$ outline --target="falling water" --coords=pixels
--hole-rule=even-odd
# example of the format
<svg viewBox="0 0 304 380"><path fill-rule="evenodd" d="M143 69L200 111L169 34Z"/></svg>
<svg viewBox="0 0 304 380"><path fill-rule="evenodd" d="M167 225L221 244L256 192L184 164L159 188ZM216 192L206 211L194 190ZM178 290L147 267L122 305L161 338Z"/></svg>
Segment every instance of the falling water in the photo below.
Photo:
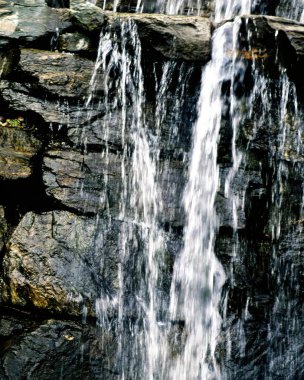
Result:
<svg viewBox="0 0 304 380"><path fill-rule="evenodd" d="M203 8L204 2L203 0L170 0L166 2L162 0L157 0L157 9L162 13L170 14L171 15L188 13L186 14L197 14L199 15L202 8Z"/></svg>
<svg viewBox="0 0 304 380"><path fill-rule="evenodd" d="M205 68L202 78L201 96L198 105L199 116L194 128L192 152L189 173L189 178L184 197L184 203L187 216L184 235L184 247L175 265L173 283L171 295L171 311L173 320L183 320L185 324L185 346L181 355L175 362L171 370L171 378L192 379L220 378L220 374L215 357L216 339L220 330L221 320L219 313L219 303L221 296L221 288L225 280L225 275L222 267L216 257L214 251L215 234L218 226L214 205L219 183L219 169L217 165L217 156L219 133L221 125L223 108L222 95L222 88L224 83L230 80L233 74L234 66L232 61L235 41L235 36L238 31L238 24L226 23L216 31L213 37L213 50L212 59Z"/></svg>
<svg viewBox="0 0 304 380"><path fill-rule="evenodd" d="M270 211L270 223L263 228L263 221L259 220L256 231L249 231L252 235L251 239L256 239L256 235L262 233L265 239L270 238L268 257L269 273L268 282L263 284L262 294L248 294L240 316L234 326L227 335L227 351L228 363L232 345L234 354L240 361L235 368L229 363L223 378L234 379L238 376L245 378L282 378L286 379L303 378L303 369L301 363L302 352L300 348L298 336L302 318L298 280L301 265L297 263L300 255L301 225L302 205L294 201L298 192L303 192L303 172L301 165L303 123L301 122L302 114L298 106L296 87L288 77L285 69L276 61L278 73L267 71L269 57L254 53L254 43L251 39L251 31L246 35L247 49L251 54L251 58L244 64L244 68L250 67L252 87L249 95L241 94L246 106L238 107L243 103L233 97L232 86L229 95L229 114L231 118L232 134L232 166L226 178L225 192L231 202L238 195L237 186L233 180L246 166L250 166L248 152L256 149L261 150L259 139L267 127L270 137L270 151L264 153L272 170L271 178L263 179L262 168L255 175L254 182L261 176L259 183L266 187L271 187L271 199L263 203L267 188L256 194L258 202L265 205L264 213ZM263 322L259 321L259 336L265 333L263 325L267 323L267 339L261 341L254 354L250 352L254 334L251 330L254 320L249 311L253 308L263 308L263 297L270 302L271 296L275 298L272 310L267 317L266 313ZM249 242L241 245L233 244L239 272L243 258L252 249L256 257L264 249L249 238ZM247 143L242 149L237 146L240 130L250 126L251 130L247 137ZM230 289L233 290L233 272L229 276ZM246 359L253 354L256 362ZM239 67L238 72L244 72L235 61L234 66ZM238 76L238 80L244 81L244 77ZM257 281L258 276L253 276L253 281ZM290 185L292 177L295 184ZM288 206L288 197L292 205ZM292 244L292 248L288 249L288 244ZM233 334L233 343L229 335ZM262 186L256 183L257 188ZM275 294L266 294L270 291ZM235 231L237 238L239 232ZM252 212L258 212L258 208ZM255 298L255 304L251 297Z"/></svg>
<svg viewBox="0 0 304 380"><path fill-rule="evenodd" d="M244 14L250 14L252 2L252 0L216 0L215 5L215 21L218 22L222 20L227 20L237 15Z"/></svg>
<svg viewBox="0 0 304 380"><path fill-rule="evenodd" d="M101 37L98 56L91 87L94 94L94 83L98 75L98 70L102 67L105 91L104 107L107 112L103 122L104 140L108 142L109 128L110 122L114 117L120 124L122 152L121 157L121 177L122 187L120 197L119 220L128 221L122 224L120 236L121 255L119 267L119 286L121 290L119 300L118 331L120 335L120 359L122 363L122 377L136 376L153 379L159 364L161 349L165 349L166 344L160 333L157 317L162 307L162 300L158 291L159 271L160 264L163 260L164 240L162 232L159 228L157 219L162 207L161 192L156 181L157 173L156 164L158 160L159 152L157 136L148 130L143 112L145 105L144 82L141 64L141 46L138 38L136 25L131 20L121 23L120 32L111 29L107 34ZM131 326L126 327L124 323L124 317L130 313L130 288L133 288L132 314L135 312L136 323ZM133 283L135 279L129 279L130 261L134 262L136 275L142 274L135 289ZM131 241L141 245L142 255L134 257L134 243L130 246ZM103 322L107 309L101 306L98 299L99 319ZM105 154L109 154L109 146ZM129 341L132 336L132 345ZM106 162L110 160L105 156Z"/></svg>
<svg viewBox="0 0 304 380"><path fill-rule="evenodd" d="M244 247L239 247L238 234L238 208L244 213L249 180L238 190L234 180L246 165L246 153L263 123L272 124L273 93L269 90L271 83L262 72L255 68L255 55L251 50L252 72L255 79L250 94L236 94L237 85L244 82L247 65L244 61L238 41L242 22L238 17L234 22L228 21L214 32L212 43L212 58L203 70L200 95L197 107L198 116L193 129L193 144L190 158L188 180L184 193L183 204L186 214L182 249L174 264L170 296L169 314L161 312L166 306L158 289L165 239L158 223L164 206L158 181L160 156L159 147L159 133L166 109L165 94L176 63L163 64L163 74L156 90L158 97L155 122L156 130L152 133L147 126L144 113L145 104L144 81L141 65L141 48L135 24L130 21L121 23L120 36L113 29L101 38L96 68L92 80L92 92L88 105L92 98L98 71L102 66L105 84L105 100L103 105L106 111L103 128L105 132L104 140L108 141L110 120L118 111L121 134L121 172L122 186L120 197L119 219L128 222L122 224L120 233L121 259L119 266L119 304L118 327L122 378L167 379L206 379L234 378L237 372L221 370L216 352L222 321L220 306L222 288L226 280L234 287L233 260L241 260ZM283 310L293 321L294 327L290 328L289 343L294 345L298 344L293 337L299 328L300 320L295 314L290 303L286 303L287 294L295 284L291 280L287 291L280 290L291 270L288 260L278 258L286 240L280 241L283 201L282 194L288 170L282 159L286 153L285 136L289 134L287 119L291 105L295 103L296 92L285 73L280 76L276 97L282 99L278 139L280 143L272 153L271 161L273 166L274 178L270 206L272 218L272 279L277 285L277 295L273 310L273 319L269 318L269 335L268 360L265 371L269 375L278 364L275 355L277 355L275 320ZM216 195L221 186L232 211L233 224L233 257L228 280L223 268L215 254L215 240L219 225L219 217L215 210ZM219 183L218 144L224 114L229 115L232 130L231 147L231 167L226 171L224 184ZM247 297L241 316L236 325L238 342L232 342L233 337L227 336L226 354L229 362L232 344L237 345L242 358L246 355L247 334L246 325L248 319L251 297ZM229 19L239 14L250 14L251 1L230 1L218 0L215 5L215 21ZM246 147L241 150L237 145L240 126L252 118L253 129ZM170 14L184 13L185 3L169 1L163 11ZM135 271L141 275L135 287L130 285L127 270L129 261L135 261ZM124 320L130 311L129 298L130 288L133 293L132 309L135 313L135 322L126 327ZM96 300L100 320L103 324L108 305L101 305L101 300ZM255 119L253 105L261 99L263 104L260 121ZM135 256L129 244L135 242L141 245L142 256ZM286 353L286 345L280 345L281 357L289 355L288 361L299 355ZM224 101L224 89L229 82L229 106ZM226 291L222 316L226 317L225 305L229 305L229 295ZM172 354L172 335L179 346L177 351ZM180 93L182 98L184 89L181 79ZM109 149L107 145L105 156L108 162ZM289 224L295 215L288 215ZM247 35L250 53L250 36ZM143 6L139 1L138 10Z"/></svg>
<svg viewBox="0 0 304 380"><path fill-rule="evenodd" d="M304 22L304 4L303 0L282 0L279 5L276 11L276 15L279 16L288 18L294 20Z"/></svg>

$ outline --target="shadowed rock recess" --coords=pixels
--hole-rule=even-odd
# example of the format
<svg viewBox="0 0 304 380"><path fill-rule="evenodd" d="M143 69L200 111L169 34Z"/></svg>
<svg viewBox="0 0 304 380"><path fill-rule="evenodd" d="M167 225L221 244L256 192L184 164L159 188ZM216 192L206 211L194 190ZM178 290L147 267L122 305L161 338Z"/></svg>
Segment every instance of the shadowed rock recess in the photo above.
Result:
<svg viewBox="0 0 304 380"><path fill-rule="evenodd" d="M193 144L192 132L198 113L202 72L212 57L212 36L226 21L214 22L215 1L185 1L173 12L161 1L131 1L0 0L0 367L0 380L103 379L141 380L147 378L145 369L152 351L141 349L149 344L154 321L160 331L169 329L166 361L174 360L187 338L183 318L171 320L169 311L173 269L182 248L186 214L183 198ZM222 82L221 94L222 104L220 134L217 149L219 184L215 200L217 219L215 252L226 273L220 304L222 326L217 338L216 359L221 379L304 379L303 288L304 284L303 197L304 34L303 5L290 9L289 2L260 0L251 7L251 15L237 17L237 48L223 52L228 63L243 67L240 77ZM165 365L151 379L176 380ZM157 306L156 317L147 328L145 316L152 313L152 299ZM232 107L239 113L238 128L235 132ZM236 151L241 158L237 164Z"/></svg>

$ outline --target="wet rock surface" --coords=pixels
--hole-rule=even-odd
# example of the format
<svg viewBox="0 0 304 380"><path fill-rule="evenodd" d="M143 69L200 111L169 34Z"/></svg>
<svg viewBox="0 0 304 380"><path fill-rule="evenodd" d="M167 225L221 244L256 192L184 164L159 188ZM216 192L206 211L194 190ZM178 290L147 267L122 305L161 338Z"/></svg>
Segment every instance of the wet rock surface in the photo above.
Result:
<svg viewBox="0 0 304 380"><path fill-rule="evenodd" d="M90 79L95 64L90 60L73 55L69 53L63 53L44 51L33 49L21 49L19 65L23 74L29 76L29 80L37 86L34 89L40 93L43 91L51 95L68 99L71 98L84 99L88 96Z"/></svg>
<svg viewBox="0 0 304 380"><path fill-rule="evenodd" d="M8 243L8 248L3 260L3 274L4 284L2 290L3 301L19 307L34 307L41 310L46 310L57 314L98 317L98 313L106 313L107 318L112 318L117 312L120 287L118 276L118 266L122 259L123 249L128 249L131 258L138 255L144 234L139 225L131 223L105 219L81 217L71 213L62 211L55 211L38 215L30 212L25 215L16 229ZM127 230L130 235L127 248L119 245L123 230ZM136 278L136 267L130 258L130 263L126 270L126 276ZM176 253L177 245L171 243L168 236L168 253L172 258ZM132 292L124 301L132 304ZM131 308L129 312L131 316L136 311ZM134 287L134 283L130 283L130 287Z"/></svg>
<svg viewBox="0 0 304 380"><path fill-rule="evenodd" d="M111 236L106 237L95 225L95 220L82 218L67 212L53 212L39 215L31 213L26 214L10 239L8 251L3 260L4 279L7 283L7 301L18 306L33 306L37 308L73 315L80 315L84 312L91 316L95 315L95 300L102 294L102 281L104 280L108 295L113 297L117 290L117 266L119 259L119 253L115 244L111 245ZM108 232L115 237L114 227ZM103 257L104 264L100 267L101 259Z"/></svg>
<svg viewBox="0 0 304 380"><path fill-rule="evenodd" d="M119 379L114 359L116 355L117 347L114 333L88 325L82 325L76 322L37 318L31 320L28 315L15 313L15 317L8 314L2 314L0 318L0 336L5 342L5 349L1 347L0 368L0 375L3 380L14 378L19 379L27 378L48 380L53 378L78 379L97 379L101 376L108 379Z"/></svg>
<svg viewBox="0 0 304 380"><path fill-rule="evenodd" d="M83 212L92 213L110 214L117 217L121 211L120 199L120 195L123 191L124 183L122 180L122 156L120 155L102 152L82 154L81 152L73 151L48 151L44 158L44 181L47 193L60 201L67 206ZM161 222L178 226L182 225L183 212L180 203L180 199L185 180L184 177L183 166L180 161L164 161L160 166L160 170L158 176L159 187L164 201L164 208ZM134 211L131 205L126 205L126 216L134 219ZM125 181L126 191L130 192L130 186L132 182L132 178L127 174ZM126 172L129 173L131 163L126 163Z"/></svg>
<svg viewBox="0 0 304 380"><path fill-rule="evenodd" d="M0 1L0 169L1 193L0 220L0 304L13 306L33 315L39 310L65 320L50 319L50 315L33 319L14 310L0 317L0 379L116 379L121 375L117 355L117 338L114 333L79 323L86 316L110 326L117 315L122 280L125 285L122 301L125 310L126 340L132 342L130 323L139 316L135 314L138 291L147 264L142 254L146 239L146 226L141 224L142 215L134 215L131 202L131 161L134 145L130 123L132 110L127 107L126 132L120 130L124 113L121 95L110 88L110 101L119 100L108 117L103 100L105 92L103 67L95 67L99 32L114 31L119 40L122 21L132 20L136 25L141 43L146 102L145 120L160 153L156 176L162 199L162 212L156 222L164 234L165 243L161 255L165 258L158 290L164 298L163 310L167 311L174 261L181 248L181 237L185 220L182 197L186 181L192 126L197 116L196 104L199 95L201 70L210 58L211 22L206 17L104 12L93 4L82 1L20 1ZM227 195L225 185L232 166L232 128L230 115L224 115L218 154L220 185L216 200L218 219L216 251L228 277L222 293L228 306L218 350L218 359L227 370L227 379L261 379L266 375L276 380L302 378L303 270L303 219L299 211L302 207L303 149L299 141L299 123L290 111L284 149L280 149L280 99L276 98L271 110L271 121L263 124L243 120L235 142L244 159L232 181L233 194ZM236 56L244 61L244 86L234 89L241 96L252 89L252 72L262 66L269 79L269 90L275 95L280 75L285 71L296 86L301 109L303 96L304 25L278 16L242 16L241 47ZM272 14L288 5L275 1L256 1L254 11ZM171 85L162 87L161 73L173 59L175 70L166 76ZM281 222L280 238L273 242L273 228L280 212ZM269 368L269 359L278 346L282 355L275 359L276 372ZM121 1L120 10L134 11L135 1ZM89 83L95 68L99 84L92 89ZM286 330L298 338L290 342L281 340ZM128 201L122 214L121 196L125 189ZM261 96L253 107L255 114L261 114ZM155 2L146 2L144 10L155 10ZM223 90L223 100L231 90L229 82ZM181 81L187 82L182 92L176 91ZM251 47L246 46L245 36L251 35ZM296 368L291 374L282 363ZM227 342L231 342L230 357L227 353ZM226 51L228 60L236 52ZM281 188L274 188L279 176ZM156 105L159 96L164 108ZM277 332L269 338L269 329ZM127 235L129 240L128 246L123 245ZM295 325L289 324L296 314ZM116 73L110 70L109 75L115 78ZM85 104L91 94L91 104Z"/></svg>

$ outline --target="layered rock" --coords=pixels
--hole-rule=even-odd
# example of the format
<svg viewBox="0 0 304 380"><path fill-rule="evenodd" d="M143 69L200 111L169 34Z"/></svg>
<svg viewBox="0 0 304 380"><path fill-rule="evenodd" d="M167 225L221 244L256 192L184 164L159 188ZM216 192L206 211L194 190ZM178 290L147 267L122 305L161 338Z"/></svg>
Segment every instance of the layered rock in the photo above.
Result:
<svg viewBox="0 0 304 380"><path fill-rule="evenodd" d="M85 154L75 151L48 151L44 159L44 181L47 193L59 200L68 207L84 212L105 214L109 211L111 215L118 217L121 209L120 200L124 190L129 193L133 190L131 186L132 180L128 173L131 173L131 162L125 164L126 178L122 178L122 156L105 152L101 153L89 153ZM183 217L180 199L184 183L184 176L182 163L178 161L165 161L159 165L158 183L161 192L160 196L164 202L164 209L160 218L162 223L169 223L173 225L181 226ZM133 219L135 211L130 204L126 206L126 216Z"/></svg>

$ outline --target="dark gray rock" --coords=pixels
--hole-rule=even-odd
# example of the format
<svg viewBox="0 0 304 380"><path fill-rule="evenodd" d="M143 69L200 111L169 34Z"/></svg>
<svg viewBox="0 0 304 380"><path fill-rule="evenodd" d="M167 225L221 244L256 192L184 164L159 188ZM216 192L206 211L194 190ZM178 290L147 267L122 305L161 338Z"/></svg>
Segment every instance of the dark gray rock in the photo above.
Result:
<svg viewBox="0 0 304 380"><path fill-rule="evenodd" d="M0 337L4 338L8 338L14 336L15 336L21 332L24 328L24 323L20 320L11 316L5 316L5 315L0 317ZM0 352L2 348L0 344Z"/></svg>
<svg viewBox="0 0 304 380"><path fill-rule="evenodd" d="M208 18L191 16L171 16L155 14L136 14L112 13L106 12L111 24L118 21L131 20L136 23L140 40L142 44L143 50L147 49L151 51L151 48L159 55L166 59L190 61L200 61L205 62L209 60L211 52L211 23Z"/></svg>
<svg viewBox="0 0 304 380"><path fill-rule="evenodd" d="M105 26L107 19L106 15L101 9L90 2L76 0L72 0L70 5L72 18L75 24L80 28L87 32L99 31Z"/></svg>
<svg viewBox="0 0 304 380"><path fill-rule="evenodd" d="M94 63L88 59L82 58L70 53L64 53L44 51L33 49L21 49L21 53L20 57L19 66L21 70L32 78L32 88L38 86L46 92L50 93L57 97L72 98L83 100L87 97L89 92L90 82L94 67Z"/></svg>
<svg viewBox="0 0 304 380"><path fill-rule="evenodd" d="M69 13L67 10L49 8L44 0L32 1L34 0L20 0L15 2L2 0L0 6L0 37L4 38L22 40L22 41L31 42L43 37L51 37L57 30L64 30L70 27L71 23L69 20Z"/></svg>
<svg viewBox="0 0 304 380"><path fill-rule="evenodd" d="M0 354L0 377L4 380L14 379L19 380L26 378L45 380L64 378L68 380L77 379L98 379L103 378L111 380L118 379L118 373L115 369L115 361L117 350L117 343L113 332L90 326L84 326L71 321L47 320L42 322L38 320L34 322L26 318L20 318L4 316L0 320L0 335L3 330L14 334L6 343L5 351ZM14 336L18 332L19 337ZM0 353L2 348L0 344Z"/></svg>
<svg viewBox="0 0 304 380"><path fill-rule="evenodd" d="M123 191L122 172L122 156L112 153L90 153L83 154L77 151L69 150L68 151L50 150L45 154L44 161L43 176L47 193L68 206L83 212L101 213L105 214L108 212L115 217L119 215L120 209L121 196ZM184 166L182 162L173 160L169 161L165 160L159 164L157 178L163 203L163 209L159 217L161 222L168 223L179 226L183 224L183 212L180 204L184 183ZM130 162L126 162L126 173L125 183L129 198L134 188L130 187L132 171L131 172ZM135 212L127 203L126 208L127 216L133 218Z"/></svg>
<svg viewBox="0 0 304 380"><path fill-rule="evenodd" d="M2 97L10 106L13 110L26 112L31 111L41 116L42 119L47 123L56 123L62 125L72 124L77 125L88 122L92 118L100 114L101 110L92 110L89 116L87 112L81 112L82 108L82 104L69 104L65 99L41 98L38 94L34 92L31 83L26 83L24 84L2 80L0 84L0 93ZM51 86L53 85L46 81L46 85ZM64 88L61 87L64 92Z"/></svg>
<svg viewBox="0 0 304 380"><path fill-rule="evenodd" d="M45 0L45 1L49 7L58 8L68 8L69 6L70 0Z"/></svg>
<svg viewBox="0 0 304 380"><path fill-rule="evenodd" d="M55 312L73 315L86 315L95 316L95 300L101 297L115 297L118 290L117 267L119 260L119 248L112 240L118 235L113 227L105 232L105 226L97 226L94 218L81 218L67 212L52 212L39 215L29 212L23 219L13 234L9 243L9 249L3 260L4 278L8 286L7 290L3 295L4 301L23 307L30 306ZM109 301L109 315L111 312L111 302ZM105 288L103 289L103 280Z"/></svg>
<svg viewBox="0 0 304 380"><path fill-rule="evenodd" d="M12 73L16 66L18 62L19 56L19 50L14 47L9 43L3 43L4 46L1 48L0 53L0 79L5 78L10 74ZM1 42L0 45L2 45Z"/></svg>
<svg viewBox="0 0 304 380"><path fill-rule="evenodd" d="M138 268L145 265L145 256L140 253L146 238L146 227L130 222L123 222L113 219L106 219L87 217L80 217L66 211L54 211L38 215L31 212L26 214L14 232L9 242L8 249L3 260L3 278L4 282L1 290L3 303L25 308L33 307L42 310L58 314L96 317L104 323L116 316L122 283L123 287L125 310L125 316L136 317L139 308L135 306L137 288L141 282L141 272ZM172 261L181 243L167 234L164 238L163 254L168 261ZM163 292L169 293L171 281L166 278L171 276L170 268L164 268ZM123 282L119 282L118 267L123 261L123 265L121 274L124 278Z"/></svg>
<svg viewBox="0 0 304 380"><path fill-rule="evenodd" d="M303 37L304 39L304 25L290 20L280 18L272 17L267 17L267 23L275 32L282 33L287 37L289 42L291 46L294 50L298 60L303 60L304 54Z"/></svg>

